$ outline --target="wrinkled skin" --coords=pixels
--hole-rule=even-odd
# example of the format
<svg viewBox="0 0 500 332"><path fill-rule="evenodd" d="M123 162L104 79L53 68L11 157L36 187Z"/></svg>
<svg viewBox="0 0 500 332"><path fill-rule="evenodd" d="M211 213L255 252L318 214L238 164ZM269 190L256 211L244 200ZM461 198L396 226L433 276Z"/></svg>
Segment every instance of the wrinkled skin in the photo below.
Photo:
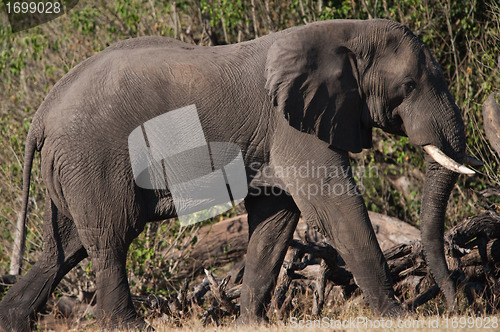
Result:
<svg viewBox="0 0 500 332"><path fill-rule="evenodd" d="M402 25L385 20L321 22L290 29L240 44L216 47L198 47L167 38L147 37L119 42L79 65L56 84L34 117L26 147L27 173L35 150L41 150L43 178L47 186L47 210L44 231L44 250L38 263L9 290L0 305L0 325L6 330L26 330L34 313L39 310L63 275L89 254L97 277L97 300L100 317L109 324L142 327L145 323L134 311L125 270L126 253L130 243L143 229L146 223L176 216L169 192L142 189L134 183L127 147L127 137L134 128L163 113L191 104L196 105L207 141L234 142L242 149L251 191L245 202L249 217L250 236L241 299L241 322L263 317L289 242L300 214L324 235L341 254L376 314L397 314L401 308L395 297L386 262L377 242L362 197L354 190L355 182L350 171L306 177L286 175L275 170L282 168L298 168L306 163L348 171L348 151L356 152L371 146L371 127L379 127L388 132L408 136L414 145L433 144L459 163L464 159L465 141L462 118L448 91L442 73L426 47ZM428 158L421 220L424 251L432 273L445 295L450 308L455 304L455 288L444 259L443 222L448 198L457 176ZM308 194L299 188L309 185L345 189ZM263 189L273 187L286 188L288 193L265 194Z"/></svg>
<svg viewBox="0 0 500 332"><path fill-rule="evenodd" d="M496 152L499 157L500 155L500 91L497 91L490 94L486 100L483 105L483 117L484 127L485 133L489 142L491 146Z"/></svg>

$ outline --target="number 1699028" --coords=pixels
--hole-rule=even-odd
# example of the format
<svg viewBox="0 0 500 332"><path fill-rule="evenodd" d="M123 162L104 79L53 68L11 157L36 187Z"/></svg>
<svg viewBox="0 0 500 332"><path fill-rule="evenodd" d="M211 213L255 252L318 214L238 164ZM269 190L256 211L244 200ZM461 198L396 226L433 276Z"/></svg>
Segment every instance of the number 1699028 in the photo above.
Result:
<svg viewBox="0 0 500 332"><path fill-rule="evenodd" d="M41 1L39 2L32 1L12 2L9 1L5 3L7 11L7 14L59 14L62 8L60 3L55 1L53 2L48 1L46 2Z"/></svg>

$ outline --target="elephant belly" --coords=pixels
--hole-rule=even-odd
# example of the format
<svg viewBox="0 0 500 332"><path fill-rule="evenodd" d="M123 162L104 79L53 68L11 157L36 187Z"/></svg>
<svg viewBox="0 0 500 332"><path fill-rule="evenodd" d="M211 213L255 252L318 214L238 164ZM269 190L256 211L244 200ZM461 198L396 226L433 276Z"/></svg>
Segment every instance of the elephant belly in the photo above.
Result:
<svg viewBox="0 0 500 332"><path fill-rule="evenodd" d="M153 197L147 197L146 199L148 207L146 211L151 211L152 215L148 219L147 221L158 221L178 217L175 210L175 206L172 197L170 193L159 196Z"/></svg>

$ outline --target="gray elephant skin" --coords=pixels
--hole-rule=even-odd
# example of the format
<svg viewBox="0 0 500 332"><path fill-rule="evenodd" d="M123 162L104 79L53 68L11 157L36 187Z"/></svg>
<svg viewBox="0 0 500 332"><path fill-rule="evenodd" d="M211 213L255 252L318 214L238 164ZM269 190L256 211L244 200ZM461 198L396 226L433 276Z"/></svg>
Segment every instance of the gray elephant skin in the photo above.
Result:
<svg viewBox="0 0 500 332"><path fill-rule="evenodd" d="M496 91L491 93L483 104L483 118L485 134L491 146L496 152L500 158L500 91Z"/></svg>
<svg viewBox="0 0 500 332"><path fill-rule="evenodd" d="M26 143L23 208L26 213L29 178L34 153L40 150L42 175L47 188L43 251L38 262L8 291L0 305L0 324L4 330L28 330L33 319L63 276L88 255L96 275L99 320L113 326L144 327L145 322L134 310L126 274L126 254L131 241L143 230L146 223L176 217L170 191L142 189L134 181L126 139L134 128L168 111L195 104L208 142L230 142L240 146L246 169L250 195L245 198L250 234L241 298L241 322L265 318L267 305L288 245L300 215L324 235L342 256L375 314L398 314L402 308L395 297L387 264L375 237L362 196L355 190L307 194L298 187L317 185L341 188L356 188L347 154L371 147L371 128L378 127L389 133L408 136L413 145L436 148L445 162L426 152L426 173L421 212L421 233L425 256L433 276L445 296L450 310L454 307L456 290L445 260L443 245L444 218L449 196L459 174L449 169L465 169L465 137L463 119L449 92L441 70L427 48L403 25L387 20L340 20L319 22L288 29L250 41L226 46L200 47L163 37L141 37L118 42L75 67L54 86L34 116ZM304 177L271 173L275 169L298 168L307 164L349 170L312 177ZM257 177L266 166L268 177ZM287 191L269 191L271 187L287 188Z"/></svg>

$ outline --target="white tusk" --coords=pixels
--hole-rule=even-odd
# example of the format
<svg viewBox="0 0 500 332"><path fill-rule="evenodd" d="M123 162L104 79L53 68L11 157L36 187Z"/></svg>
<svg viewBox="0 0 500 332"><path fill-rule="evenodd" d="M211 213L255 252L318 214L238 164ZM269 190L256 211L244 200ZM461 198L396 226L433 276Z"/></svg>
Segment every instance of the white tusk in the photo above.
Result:
<svg viewBox="0 0 500 332"><path fill-rule="evenodd" d="M442 166L450 170L458 173L470 175L474 174L476 172L467 167L458 163L449 157L444 153L440 149L433 145L425 145L423 148L434 160Z"/></svg>
<svg viewBox="0 0 500 332"><path fill-rule="evenodd" d="M467 165L473 166L475 167L479 167L484 165L484 162L471 156L467 155L466 155L464 160L464 164Z"/></svg>

